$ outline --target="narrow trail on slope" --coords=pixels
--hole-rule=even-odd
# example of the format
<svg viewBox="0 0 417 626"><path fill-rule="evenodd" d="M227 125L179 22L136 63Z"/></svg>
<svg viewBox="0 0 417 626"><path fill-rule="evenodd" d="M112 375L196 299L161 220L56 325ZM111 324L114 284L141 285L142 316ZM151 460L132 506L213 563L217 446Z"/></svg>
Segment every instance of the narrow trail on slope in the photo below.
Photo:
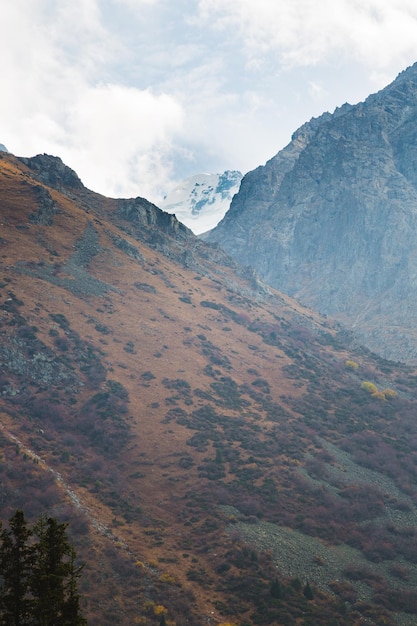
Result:
<svg viewBox="0 0 417 626"><path fill-rule="evenodd" d="M3 431L4 436L18 446L20 450L33 460L45 471L50 473L54 478L59 487L66 493L75 507L86 515L92 526L96 531L110 539L118 549L122 549L128 557L141 564L151 579L153 579L158 570L153 566L145 563L135 555L123 539L119 537L105 524L98 520L91 510L76 493L72 487L65 481L60 473L52 468L47 462L34 451L25 444L15 435L11 433L0 420L0 431ZM206 624L215 624L219 622L220 618L216 617L212 607L207 606L204 614Z"/></svg>
<svg viewBox="0 0 417 626"><path fill-rule="evenodd" d="M24 452L28 457L32 459L45 471L50 473L54 478L59 487L66 493L76 508L83 512L87 517L94 529L111 540L125 551L130 557L136 558L124 541L119 537L107 526L99 520L91 511L91 510L76 493L72 487L65 481L60 473L54 469L34 451L21 441L17 436L13 434L5 427L3 423L0 423L0 429L6 437L18 446L20 450Z"/></svg>

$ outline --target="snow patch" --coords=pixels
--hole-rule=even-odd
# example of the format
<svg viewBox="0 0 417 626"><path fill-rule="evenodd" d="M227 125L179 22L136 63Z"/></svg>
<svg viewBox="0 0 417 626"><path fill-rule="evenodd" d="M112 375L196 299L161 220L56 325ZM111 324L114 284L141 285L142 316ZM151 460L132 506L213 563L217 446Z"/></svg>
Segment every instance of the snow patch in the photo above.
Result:
<svg viewBox="0 0 417 626"><path fill-rule="evenodd" d="M183 223L197 235L205 232L215 227L229 209L232 198L238 192L242 176L240 171L228 170L221 174L196 174L180 182L169 191L160 205L162 209L169 213L174 213L179 221Z"/></svg>

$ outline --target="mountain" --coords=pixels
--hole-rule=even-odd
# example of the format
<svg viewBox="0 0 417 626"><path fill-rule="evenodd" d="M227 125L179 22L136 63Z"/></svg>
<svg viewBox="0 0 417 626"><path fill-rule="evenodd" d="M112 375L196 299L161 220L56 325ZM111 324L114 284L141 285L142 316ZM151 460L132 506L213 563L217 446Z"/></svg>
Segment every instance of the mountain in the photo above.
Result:
<svg viewBox="0 0 417 626"><path fill-rule="evenodd" d="M8 152L7 148L2 144L0 142L0 152Z"/></svg>
<svg viewBox="0 0 417 626"><path fill-rule="evenodd" d="M197 174L186 179L173 188L165 197L160 207L170 213L174 213L179 220L193 230L194 234L201 234L213 228L221 220L228 209L234 195L238 192L242 174L238 171L228 170L221 174Z"/></svg>
<svg viewBox="0 0 417 626"><path fill-rule="evenodd" d="M292 296L309 307L332 316L354 331L362 343L389 359L415 362L417 358L417 310L414 305L417 294L417 249L415 243L417 222L417 65L413 65L398 76L392 84L355 106L346 105L309 122L295 132L289 145L264 165L247 174L224 219L207 237L208 241L217 242L240 263L252 266L266 282Z"/></svg>
<svg viewBox="0 0 417 626"><path fill-rule="evenodd" d="M181 624L331 625L350 626L363 623L408 626L415 622L417 602L417 478L416 371L410 366L389 362L356 345L344 327L316 314L264 284L251 269L239 267L217 244L204 243L174 217L142 198L110 199L86 189L77 175L56 157L44 155L21 159L5 152L0 155L1 268L0 277L0 518L3 522L22 507L31 523L45 512L68 524L70 538L85 565L79 587L89 626Z"/></svg>

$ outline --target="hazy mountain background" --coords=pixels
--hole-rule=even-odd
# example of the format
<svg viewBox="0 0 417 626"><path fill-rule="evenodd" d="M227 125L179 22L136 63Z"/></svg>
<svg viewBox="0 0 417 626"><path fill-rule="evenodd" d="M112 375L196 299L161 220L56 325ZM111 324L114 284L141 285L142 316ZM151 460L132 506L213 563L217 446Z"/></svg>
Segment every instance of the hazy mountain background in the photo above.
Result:
<svg viewBox="0 0 417 626"><path fill-rule="evenodd" d="M383 356L396 360L415 361L417 357L417 309L415 305L417 297L417 64L398 75L393 83L355 106L345 105L308 122L294 133L291 143L264 165L247 174L224 219L207 237L208 241L217 242L240 263L252 266L266 282L294 297L305 305L335 318L354 331L363 343Z"/></svg>

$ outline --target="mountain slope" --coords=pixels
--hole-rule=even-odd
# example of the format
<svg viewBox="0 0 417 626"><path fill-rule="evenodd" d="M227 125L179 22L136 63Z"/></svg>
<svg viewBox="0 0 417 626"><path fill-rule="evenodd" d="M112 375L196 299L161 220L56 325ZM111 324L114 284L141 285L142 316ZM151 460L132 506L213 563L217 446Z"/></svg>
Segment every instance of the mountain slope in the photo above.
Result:
<svg viewBox="0 0 417 626"><path fill-rule="evenodd" d="M0 364L1 520L5 520L17 507L23 507L31 519L47 511L68 522L80 557L86 562L81 589L89 625L159 624L163 613L168 623L303 624L395 624L409 624L416 605L417 553L415 371L378 358L353 345L347 332L264 285L251 271L241 269L215 245L204 244L174 218L143 199L109 200L84 188L77 175L56 158L43 155L24 160L5 153L0 158L1 263L0 286Z"/></svg>
<svg viewBox="0 0 417 626"><path fill-rule="evenodd" d="M192 176L181 182L168 193L161 204L161 208L170 213L174 213L179 220L193 230L195 234L203 233L213 228L222 219L229 207L233 197L238 191L242 176L241 172L228 170L221 174L200 174Z"/></svg>
<svg viewBox="0 0 417 626"><path fill-rule="evenodd" d="M417 64L400 74L391 85L356 106L344 105L332 115L327 113L303 126L294 134L291 143L265 165L246 175L229 211L218 227L208 234L207 240L219 242L240 263L254 267L263 279L309 306L338 319L354 330L361 341L384 356L395 359L415 361L417 357L416 312L414 301L417 293L415 236L417 225L416 135L417 131Z"/></svg>

